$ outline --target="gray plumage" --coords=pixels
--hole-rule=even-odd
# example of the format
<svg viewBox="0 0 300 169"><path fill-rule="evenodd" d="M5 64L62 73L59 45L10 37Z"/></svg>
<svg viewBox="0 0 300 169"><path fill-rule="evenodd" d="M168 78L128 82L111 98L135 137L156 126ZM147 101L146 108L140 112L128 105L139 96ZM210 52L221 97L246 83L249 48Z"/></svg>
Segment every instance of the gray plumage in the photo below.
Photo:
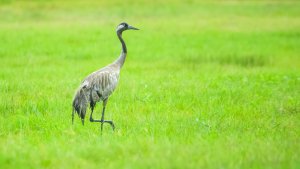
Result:
<svg viewBox="0 0 300 169"><path fill-rule="evenodd" d="M101 122L101 132L103 127L103 123L110 123L114 130L114 125L112 121L105 121L104 118L105 107L109 97L113 92L117 86L119 78L120 71L125 61L127 53L127 49L124 41L122 37L122 32L129 29L138 30L138 29L131 26L126 23L122 23L118 25L116 32L119 39L122 45L122 51L120 56L117 60L105 67L92 73L85 78L81 84L75 95L73 102L72 124L74 120L74 113L76 112L81 119L83 125L88 105L91 109L91 113L90 120L92 122ZM102 116L101 120L94 120L92 117L93 111L96 103L102 101L103 101L103 107Z"/></svg>
<svg viewBox="0 0 300 169"><path fill-rule="evenodd" d="M78 114L81 118L83 123L88 105L90 104L90 108L92 109L94 108L96 103L100 101L102 101L108 98L115 89L117 85L119 77L120 69L115 63L110 65L109 65L95 72L94 72L84 79L77 92L74 98L73 103L73 107L74 109Z"/></svg>

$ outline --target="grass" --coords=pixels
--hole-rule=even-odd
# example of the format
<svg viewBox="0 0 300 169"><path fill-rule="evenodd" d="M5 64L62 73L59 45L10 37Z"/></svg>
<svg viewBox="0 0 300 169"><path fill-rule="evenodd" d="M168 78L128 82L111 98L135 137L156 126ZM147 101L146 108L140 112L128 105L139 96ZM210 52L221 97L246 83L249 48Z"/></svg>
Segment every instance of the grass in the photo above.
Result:
<svg viewBox="0 0 300 169"><path fill-rule="evenodd" d="M88 1L8 1L0 1L0 168L242 168L300 168L300 56L300 1L186 1L112 1L108 2ZM120 50L120 44L114 32L117 24L125 21L141 29L140 31L130 31L123 33L129 53L121 74L119 86L108 102L106 118L113 119L117 127L115 132L107 125L101 138L99 131L100 125L87 122L85 126L81 126L80 120L76 118L75 124L71 126L71 104L74 93L83 78L91 72L108 64L118 57ZM101 103L96 108L95 117L100 118Z"/></svg>

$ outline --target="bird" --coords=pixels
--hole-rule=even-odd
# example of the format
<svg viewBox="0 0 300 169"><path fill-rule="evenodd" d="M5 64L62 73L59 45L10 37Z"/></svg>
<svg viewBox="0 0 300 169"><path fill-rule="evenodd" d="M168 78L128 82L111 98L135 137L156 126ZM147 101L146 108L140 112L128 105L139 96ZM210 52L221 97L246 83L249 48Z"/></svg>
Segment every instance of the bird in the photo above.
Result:
<svg viewBox="0 0 300 169"><path fill-rule="evenodd" d="M81 119L82 125L84 125L84 121L88 107L89 106L91 111L90 118L90 122L101 122L101 134L103 129L103 124L106 123L110 124L113 130L116 128L112 120L105 120L104 116L107 103L110 96L116 88L119 80L120 71L123 66L126 59L127 53L127 48L125 42L122 37L122 33L127 30L140 30L130 25L125 22L123 22L118 25L116 29L116 33L118 38L121 43L122 48L120 56L112 63L88 75L82 82L76 92L73 100L72 107L72 124L74 124L74 117L75 111ZM96 103L103 101L102 114L101 119L94 119L93 114Z"/></svg>

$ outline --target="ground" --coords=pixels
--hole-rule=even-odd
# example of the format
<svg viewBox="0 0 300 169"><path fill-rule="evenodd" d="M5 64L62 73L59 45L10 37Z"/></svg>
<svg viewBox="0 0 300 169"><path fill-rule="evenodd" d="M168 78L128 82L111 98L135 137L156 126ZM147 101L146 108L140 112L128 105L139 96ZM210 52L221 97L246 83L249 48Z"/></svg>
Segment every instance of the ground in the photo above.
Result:
<svg viewBox="0 0 300 169"><path fill-rule="evenodd" d="M21 1L5 0L0 3L0 168L173 168L295 168L300 168L300 13L300 1L205 1L192 0L184 2L179 0L153 1L70 1ZM76 117L74 126L71 122L72 99L82 80L90 73L114 61L120 55L121 47L115 32L116 26L123 21L141 29L137 31L128 31L123 34L128 50L128 57L122 70L118 88L108 100L106 118L114 120L116 127L115 133L107 124L101 137L99 123L91 123L86 118L86 125L82 126L80 120ZM100 118L101 104L97 104L94 118Z"/></svg>

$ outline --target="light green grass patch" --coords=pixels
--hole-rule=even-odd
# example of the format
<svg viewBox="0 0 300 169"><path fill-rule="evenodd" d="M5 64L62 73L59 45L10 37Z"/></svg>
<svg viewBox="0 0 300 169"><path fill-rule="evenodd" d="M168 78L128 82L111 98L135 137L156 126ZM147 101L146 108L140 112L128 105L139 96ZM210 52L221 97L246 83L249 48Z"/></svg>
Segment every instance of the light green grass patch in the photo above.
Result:
<svg viewBox="0 0 300 169"><path fill-rule="evenodd" d="M300 49L300 3L296 1L187 1L111 1L107 2L89 1L1 1L0 8L0 168L273 168L300 168L300 113L300 61L299 57ZM121 47L115 33L116 24L125 21L141 29L140 31L128 31L123 35L128 47L128 57L121 73L119 86L108 102L106 118L113 119L116 125L116 131L112 132L110 126L105 126L103 136L100 135L100 125L87 122L83 127L77 117L73 126L71 124L71 105L74 94L82 79L90 73L108 64L118 57ZM100 118L101 103L96 107L95 118Z"/></svg>

